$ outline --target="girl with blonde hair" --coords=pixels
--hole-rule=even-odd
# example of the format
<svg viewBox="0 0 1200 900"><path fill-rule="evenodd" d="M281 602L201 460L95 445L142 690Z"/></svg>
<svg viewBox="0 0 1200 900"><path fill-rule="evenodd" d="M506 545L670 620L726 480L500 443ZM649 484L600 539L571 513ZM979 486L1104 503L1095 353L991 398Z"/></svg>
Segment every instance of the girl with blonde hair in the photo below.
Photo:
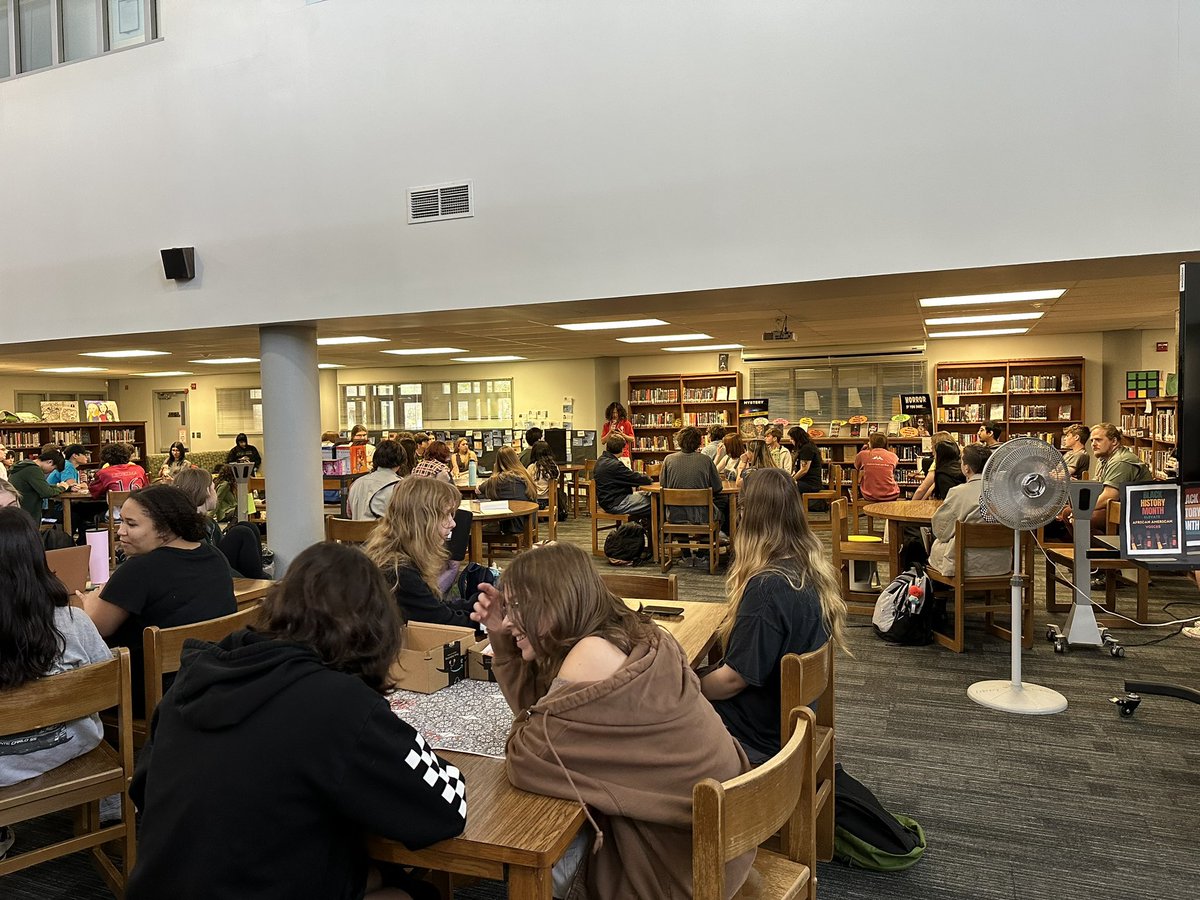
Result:
<svg viewBox="0 0 1200 900"><path fill-rule="evenodd" d="M749 440L746 450L741 457L736 468L736 483L741 489L749 479L749 476L760 469L777 468L776 464L765 441L761 439Z"/></svg>
<svg viewBox="0 0 1200 900"><path fill-rule="evenodd" d="M512 500L536 502L538 497L538 489L526 467L521 463L517 453L512 447L506 446L498 450L491 477L477 487L477 495L482 498L492 500ZM508 519L498 522L493 533L505 535L514 534L525 529L522 519Z"/></svg>
<svg viewBox="0 0 1200 900"><path fill-rule="evenodd" d="M473 618L487 626L494 654L493 672L514 713L519 713L507 740L505 759L509 779L518 789L581 802L595 830L586 827L553 869L554 895L591 898L692 897L692 787L703 778L726 780L748 769L746 758L701 694L698 680L676 640L627 607L605 585L585 552L571 543L540 545L516 557L505 572L501 590L482 584ZM748 874L754 855L753 849L727 864L728 885L740 886ZM594 851L586 851L595 836Z"/></svg>
<svg viewBox="0 0 1200 900"><path fill-rule="evenodd" d="M810 531L803 513L802 500L785 471L766 467L748 482L739 505L742 513L732 547L734 559L726 581L730 609L720 631L725 659L701 678L702 689L752 762L762 762L780 750L780 665L784 654L802 654L819 649L828 641L849 654L846 638L846 608L839 579L820 540Z"/></svg>
<svg viewBox="0 0 1200 900"><path fill-rule="evenodd" d="M401 480L393 492L386 514L379 522L364 548L367 555L383 572L391 585L396 600L407 621L474 627L468 616L469 606L455 605L444 599L457 574L458 564L452 561L446 543L455 529L455 517L460 501L460 491L450 483L434 478L407 478Z"/></svg>

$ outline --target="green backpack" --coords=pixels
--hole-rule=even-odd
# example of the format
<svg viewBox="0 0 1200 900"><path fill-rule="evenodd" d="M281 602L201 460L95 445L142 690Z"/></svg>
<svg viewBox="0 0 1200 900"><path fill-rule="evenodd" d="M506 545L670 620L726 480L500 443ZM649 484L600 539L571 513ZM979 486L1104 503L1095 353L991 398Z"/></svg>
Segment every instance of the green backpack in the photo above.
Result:
<svg viewBox="0 0 1200 900"><path fill-rule="evenodd" d="M914 819L888 812L870 790L850 775L838 764L835 771L835 822L834 859L845 865L880 872L892 872L907 869L920 860L927 846L923 829Z"/></svg>

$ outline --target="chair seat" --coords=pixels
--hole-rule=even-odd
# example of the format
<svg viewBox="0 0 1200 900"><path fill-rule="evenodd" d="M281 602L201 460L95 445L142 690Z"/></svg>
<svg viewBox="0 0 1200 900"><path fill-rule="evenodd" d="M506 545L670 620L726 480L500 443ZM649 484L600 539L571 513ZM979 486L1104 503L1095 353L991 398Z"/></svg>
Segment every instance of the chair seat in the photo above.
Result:
<svg viewBox="0 0 1200 900"><path fill-rule="evenodd" d="M839 541L841 557L848 559L879 561L885 562L890 560L890 551L888 546L884 543Z"/></svg>
<svg viewBox="0 0 1200 900"><path fill-rule="evenodd" d="M1089 568L1104 570L1136 570L1140 568L1134 563L1126 560L1116 559L1088 559ZM1047 547L1046 552L1050 559L1056 563L1068 565L1073 565L1075 559L1073 546L1063 546L1061 547Z"/></svg>
<svg viewBox="0 0 1200 900"><path fill-rule="evenodd" d="M122 792L125 788L121 761L116 751L102 740L96 748L41 775L0 789L0 825L28 819L42 812L31 812L31 806L35 809L41 795L50 800L44 813L64 808L63 791L69 791L75 796L74 803L82 803ZM15 819L6 820L4 813L19 805L21 810Z"/></svg>
<svg viewBox="0 0 1200 900"><path fill-rule="evenodd" d="M807 895L808 884L812 874L808 867L776 853L758 848L752 870L747 880L734 896L735 900L789 900Z"/></svg>

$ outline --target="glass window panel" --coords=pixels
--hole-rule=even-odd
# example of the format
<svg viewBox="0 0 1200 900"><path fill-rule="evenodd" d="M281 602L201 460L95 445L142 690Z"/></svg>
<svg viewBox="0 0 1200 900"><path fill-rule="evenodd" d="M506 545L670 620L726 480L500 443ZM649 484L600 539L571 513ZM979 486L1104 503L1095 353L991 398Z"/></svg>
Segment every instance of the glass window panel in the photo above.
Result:
<svg viewBox="0 0 1200 900"><path fill-rule="evenodd" d="M143 42L145 37L142 13L142 0L109 0L109 41L111 50Z"/></svg>
<svg viewBox="0 0 1200 900"><path fill-rule="evenodd" d="M51 0L19 0L19 40L21 51L21 71L28 72L52 65L52 52L53 36L51 28Z"/></svg>
<svg viewBox="0 0 1200 900"><path fill-rule="evenodd" d="M422 388L421 384L401 384L400 389L402 394L408 396L420 396Z"/></svg>
<svg viewBox="0 0 1200 900"><path fill-rule="evenodd" d="M218 434L222 436L233 436L239 433L262 434L262 414L261 389L242 388L216 389L216 424Z"/></svg>
<svg viewBox="0 0 1200 900"><path fill-rule="evenodd" d="M793 422L806 415L819 422L865 414L873 422L886 422L898 407L899 396L904 393L923 393L926 389L926 371L924 360L916 362L835 364L824 368L791 369L783 366L752 367L750 374L750 396L769 399L769 418L787 418Z"/></svg>
<svg viewBox="0 0 1200 900"><path fill-rule="evenodd" d="M8 77L12 74L8 40L9 28L9 0L0 0L0 79Z"/></svg>
<svg viewBox="0 0 1200 900"><path fill-rule="evenodd" d="M98 6L96 0L62 0L61 15L63 34L63 60L69 61L93 57L102 52L98 16Z"/></svg>

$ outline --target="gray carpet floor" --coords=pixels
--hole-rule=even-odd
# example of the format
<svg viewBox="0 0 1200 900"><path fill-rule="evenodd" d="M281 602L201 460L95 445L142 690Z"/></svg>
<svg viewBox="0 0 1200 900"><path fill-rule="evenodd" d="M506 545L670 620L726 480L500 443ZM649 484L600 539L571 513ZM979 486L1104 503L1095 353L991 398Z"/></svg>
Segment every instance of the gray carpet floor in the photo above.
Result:
<svg viewBox="0 0 1200 900"><path fill-rule="evenodd" d="M965 690L976 680L1009 677L1009 647L968 622L968 651L958 656L936 646L905 648L884 644L857 618L850 635L854 656L839 656L836 682L838 755L848 771L869 786L889 809L915 817L926 830L929 848L923 861L906 873L882 876L823 863L819 868L819 896L827 899L888 897L897 900L1073 900L1077 898L1133 898L1187 900L1200 896L1196 849L1200 840L1200 707L1169 698L1146 697L1134 716L1122 719L1107 698L1122 692L1124 678L1173 682L1200 689L1200 641L1179 635L1153 645L1137 646L1175 629L1122 629L1116 633L1128 646L1125 660L1087 649L1058 655L1040 637L1052 616L1037 614L1037 643L1023 658L1025 679L1063 692L1071 704L1065 713L1047 717L1020 717L987 710L969 700ZM0 896L8 900L92 900L111 896L85 859L80 856L0 879ZM1200 614L1200 595L1191 579L1159 575L1151 585L1151 617L1160 620ZM705 569L676 567L684 600L713 600L723 598L723 573L713 578ZM482 882L456 891L459 900L492 900L506 896L502 883ZM64 827L63 821L51 817L21 829L18 848ZM558 537L591 547L587 518L566 522ZM1122 590L1122 612L1132 606L1131 589Z"/></svg>

